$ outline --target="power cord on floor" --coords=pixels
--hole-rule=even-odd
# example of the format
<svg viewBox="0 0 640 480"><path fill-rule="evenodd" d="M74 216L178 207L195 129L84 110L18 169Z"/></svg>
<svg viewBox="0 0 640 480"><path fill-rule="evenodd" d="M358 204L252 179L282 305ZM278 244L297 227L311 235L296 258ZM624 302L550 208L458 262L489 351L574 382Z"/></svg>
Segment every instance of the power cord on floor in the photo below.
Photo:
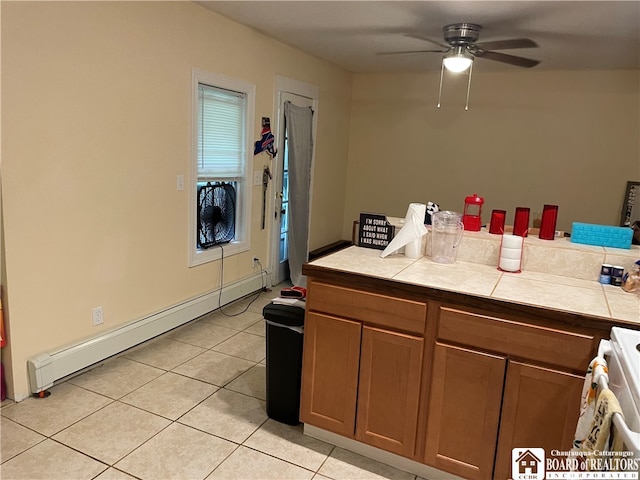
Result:
<svg viewBox="0 0 640 480"><path fill-rule="evenodd" d="M237 313L231 314L226 313L222 310L222 306L221 299L223 287L224 265L224 249L222 245L219 245L221 252L220 286L219 293L219 309L222 314L227 317L235 317L244 314L248 309L259 297L262 292L267 291L266 286L266 280L264 276L267 272L263 268L261 263L258 258L254 258L254 261L256 261L260 267L261 285L261 289L257 293L255 297L251 300L243 310Z"/></svg>

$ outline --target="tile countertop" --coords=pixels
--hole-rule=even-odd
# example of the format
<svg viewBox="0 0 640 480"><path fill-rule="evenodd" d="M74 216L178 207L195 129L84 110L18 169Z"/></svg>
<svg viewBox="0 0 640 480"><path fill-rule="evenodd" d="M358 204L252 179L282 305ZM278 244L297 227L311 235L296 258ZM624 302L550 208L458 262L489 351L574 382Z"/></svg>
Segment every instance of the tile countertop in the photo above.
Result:
<svg viewBox="0 0 640 480"><path fill-rule="evenodd" d="M311 265L384 279L482 297L487 297L503 301L586 315L640 325L640 296L610 285L602 285L598 281L524 269L521 273L502 272L497 269L497 248L494 265L460 260L452 264L439 264L424 256L417 259L406 258L402 253L393 254L385 258L380 258L380 250L353 246L311 262ZM624 253L617 249L613 254L628 258L625 263L632 264L633 255L638 255L636 259L640 258L640 252L635 250ZM574 246L570 244L568 250L582 252L605 251L600 247ZM466 233L462 244L468 242ZM556 248L562 244L557 242Z"/></svg>

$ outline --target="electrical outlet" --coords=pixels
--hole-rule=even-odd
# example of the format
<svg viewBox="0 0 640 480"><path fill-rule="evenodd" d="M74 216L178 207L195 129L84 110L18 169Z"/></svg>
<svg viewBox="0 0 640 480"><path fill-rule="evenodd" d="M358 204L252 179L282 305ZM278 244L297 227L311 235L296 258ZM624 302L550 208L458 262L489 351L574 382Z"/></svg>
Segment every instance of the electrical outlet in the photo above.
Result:
<svg viewBox="0 0 640 480"><path fill-rule="evenodd" d="M177 175L176 182L176 189L179 191L183 191L184 189L184 175Z"/></svg>
<svg viewBox="0 0 640 480"><path fill-rule="evenodd" d="M257 170L253 172L254 174L254 183L253 181L254 186L262 186L263 182L263 173L264 172Z"/></svg>
<svg viewBox="0 0 640 480"><path fill-rule="evenodd" d="M93 326L97 326L103 324L103 313L102 308L101 306L97 306L92 309L92 320Z"/></svg>
<svg viewBox="0 0 640 480"><path fill-rule="evenodd" d="M260 266L260 262L258 258L257 257L253 257L251 261L251 265L254 270Z"/></svg>

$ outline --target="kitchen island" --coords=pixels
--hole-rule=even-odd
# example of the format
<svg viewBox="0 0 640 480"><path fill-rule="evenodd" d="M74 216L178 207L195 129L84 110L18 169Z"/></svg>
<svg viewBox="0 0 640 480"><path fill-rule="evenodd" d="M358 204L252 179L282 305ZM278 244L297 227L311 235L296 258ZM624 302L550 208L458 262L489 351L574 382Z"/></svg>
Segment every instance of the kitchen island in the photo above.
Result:
<svg viewBox="0 0 640 480"><path fill-rule="evenodd" d="M496 269L499 240L483 232L465 235L456 264L440 265L425 257L410 259L399 253L381 259L377 250L351 247L305 265L302 272L309 278L304 344L301 414L306 433L351 449L424 476L447 478L445 472L464 478L509 478L512 447L569 450L577 419L584 372L602 338L608 338L612 325L640 329L640 297L588 278L605 260L629 266L640 257L640 249L627 251L527 239L523 273L505 273Z"/></svg>

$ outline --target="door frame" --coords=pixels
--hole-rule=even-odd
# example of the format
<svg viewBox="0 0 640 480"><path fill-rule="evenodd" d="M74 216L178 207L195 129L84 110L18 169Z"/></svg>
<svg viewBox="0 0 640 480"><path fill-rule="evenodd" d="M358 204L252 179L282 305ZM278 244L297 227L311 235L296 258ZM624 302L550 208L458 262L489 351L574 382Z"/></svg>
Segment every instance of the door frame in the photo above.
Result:
<svg viewBox="0 0 640 480"><path fill-rule="evenodd" d="M312 100L312 108L314 113L312 123L313 150L311 163L310 200L310 211L313 197L314 170L316 147L316 141L319 95L319 90L317 86L279 75L275 75L274 106L276 129L276 146L279 154L273 159L273 186L267 211L271 213L269 251L270 264L273 270L272 280L275 284L277 271L279 264L279 247L280 239L279 218L276 214L278 203L278 191L275 187L277 183L276 179L282 177L283 163L282 155L284 147L279 144L283 134L284 125L283 120L284 114L281 108L281 99L283 92L308 98ZM311 224L311 210L309 216L309 228Z"/></svg>

